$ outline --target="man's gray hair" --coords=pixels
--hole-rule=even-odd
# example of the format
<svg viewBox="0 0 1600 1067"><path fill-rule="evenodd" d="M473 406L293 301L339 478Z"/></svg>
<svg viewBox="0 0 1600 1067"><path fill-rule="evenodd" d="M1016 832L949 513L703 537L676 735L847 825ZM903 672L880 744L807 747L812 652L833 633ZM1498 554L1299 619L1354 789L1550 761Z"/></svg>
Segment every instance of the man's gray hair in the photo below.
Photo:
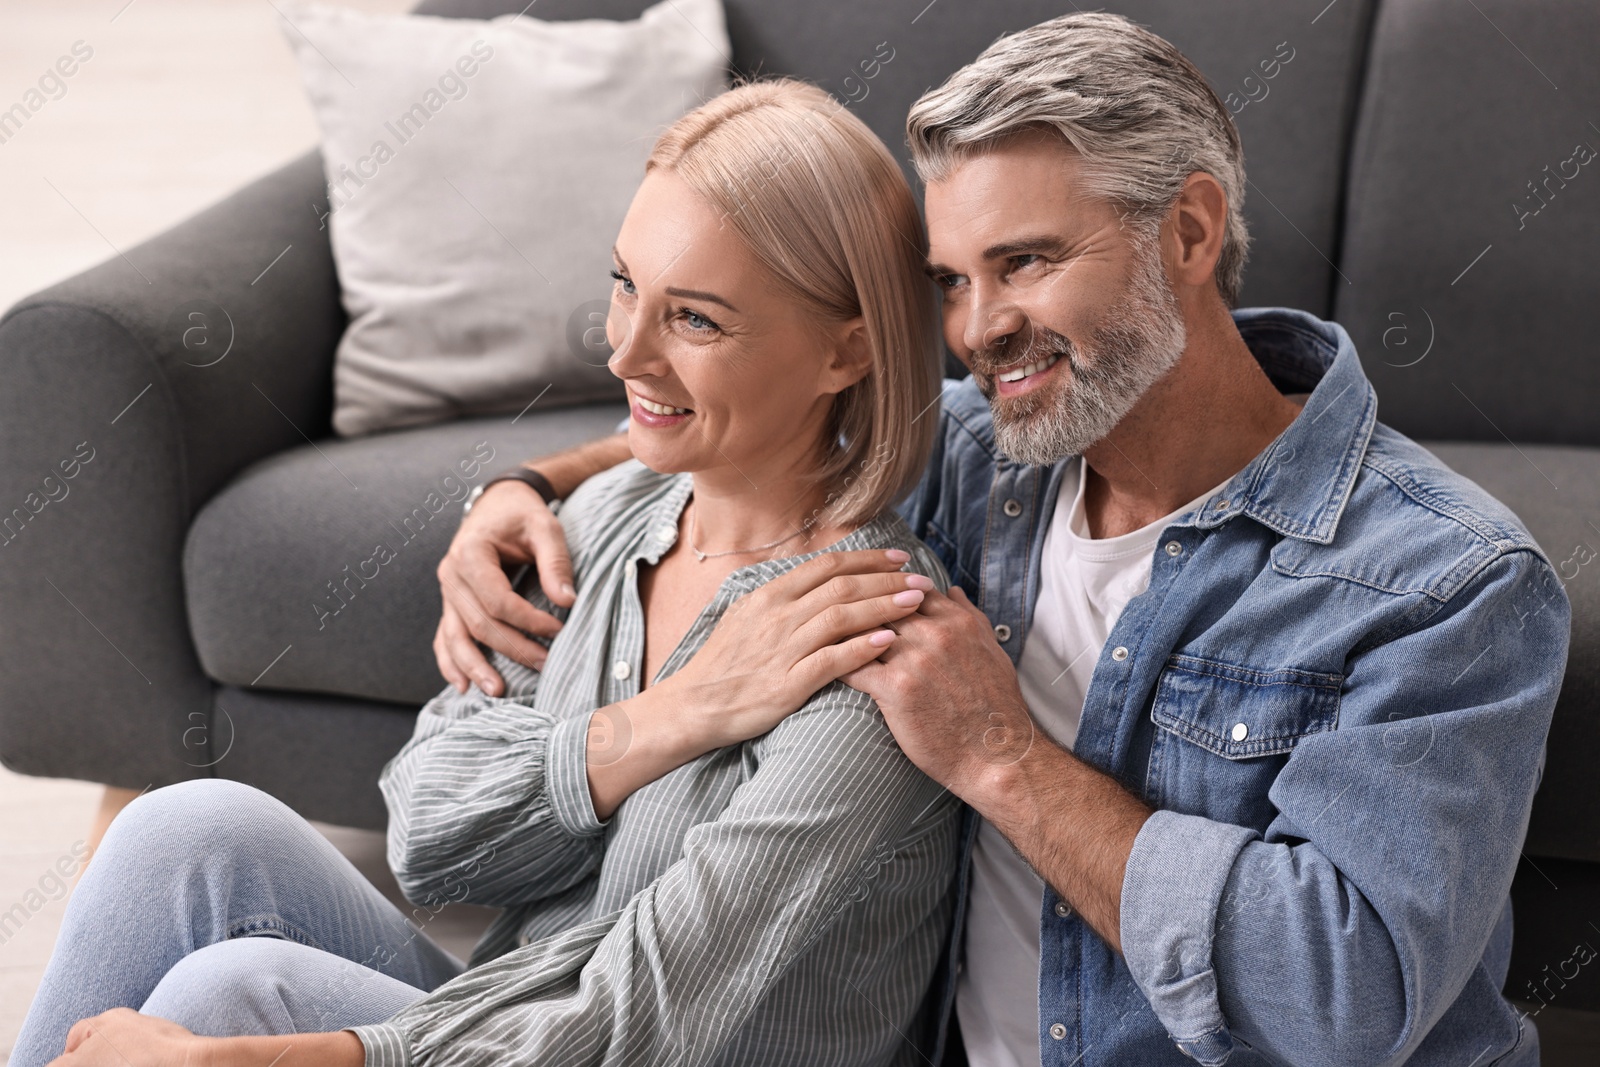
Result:
<svg viewBox="0 0 1600 1067"><path fill-rule="evenodd" d="M1229 307L1236 306L1250 239L1242 212L1245 182L1241 139L1228 111L1193 64L1169 42L1119 15L1075 12L1001 38L939 87L923 95L910 110L907 127L913 161L923 181L942 181L959 163L1007 138L1031 128L1053 129L1083 158L1086 192L1120 203L1134 222L1149 228L1165 217L1191 174L1201 170L1216 179L1226 193L1228 218L1215 275L1219 292Z"/></svg>

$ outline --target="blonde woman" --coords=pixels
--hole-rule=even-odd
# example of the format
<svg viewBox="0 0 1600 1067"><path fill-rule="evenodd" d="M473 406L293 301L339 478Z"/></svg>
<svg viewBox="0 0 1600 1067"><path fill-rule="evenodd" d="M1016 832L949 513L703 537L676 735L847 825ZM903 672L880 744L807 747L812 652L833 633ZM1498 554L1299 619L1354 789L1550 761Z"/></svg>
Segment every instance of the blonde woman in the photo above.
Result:
<svg viewBox="0 0 1600 1067"><path fill-rule="evenodd" d="M576 604L560 610L534 589L525 596L566 621L538 673L497 655L505 696L448 687L420 711L414 737L380 779L390 809L389 860L408 897L422 906L457 899L504 908L466 966L427 940L298 815L245 785L204 779L147 793L119 815L71 901L59 943L14 1055L13 1064L542 1064L911 1064L923 1059L911 1039L952 918L959 803L902 755L870 698L835 679L878 655L928 589L947 585L939 563L889 508L919 477L929 450L938 380L934 306L917 209L895 161L866 127L814 87L781 80L738 87L688 115L661 137L615 244L611 367L628 384L632 461L583 485L560 511L575 562ZM842 585L876 594L802 626Z"/></svg>

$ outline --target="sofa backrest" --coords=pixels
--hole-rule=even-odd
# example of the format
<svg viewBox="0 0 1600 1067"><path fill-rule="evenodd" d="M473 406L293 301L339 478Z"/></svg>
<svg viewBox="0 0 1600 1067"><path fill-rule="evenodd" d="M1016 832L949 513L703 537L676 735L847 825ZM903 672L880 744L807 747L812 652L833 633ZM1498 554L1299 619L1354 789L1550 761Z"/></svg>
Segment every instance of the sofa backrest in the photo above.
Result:
<svg viewBox="0 0 1600 1067"><path fill-rule="evenodd" d="M1587 329L1576 322L1600 288L1600 70L1592 52L1600 37L1600 5L1572 0L1384 0L1377 17L1352 164L1346 228L1340 267L1350 284L1337 286L1333 314L1352 334L1380 398L1379 418L1416 438L1600 445L1600 362Z"/></svg>
<svg viewBox="0 0 1600 1067"><path fill-rule="evenodd" d="M1241 302L1293 306L1326 315L1334 282L1344 169L1372 6L1371 0L1339 0L1320 13L1276 0L1229 0L1195 5L1192 0L1119 0L1108 5L1169 38L1189 56L1236 111L1247 154L1246 216L1254 239ZM904 161L904 119L912 102L1004 33L1014 32L1071 9L1053 0L724 0L733 47L732 64L742 74L794 75L817 83L848 104ZM529 15L548 20L636 17L652 0L541 0ZM426 0L417 13L486 18L523 9L516 0Z"/></svg>

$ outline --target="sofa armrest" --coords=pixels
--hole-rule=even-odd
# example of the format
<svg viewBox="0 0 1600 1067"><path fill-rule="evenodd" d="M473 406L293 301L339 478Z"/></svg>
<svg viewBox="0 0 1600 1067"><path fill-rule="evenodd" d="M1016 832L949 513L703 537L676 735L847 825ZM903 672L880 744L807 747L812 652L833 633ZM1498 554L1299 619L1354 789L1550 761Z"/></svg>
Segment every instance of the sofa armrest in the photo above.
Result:
<svg viewBox="0 0 1600 1067"><path fill-rule="evenodd" d="M18 303L0 321L0 604L0 678L0 760L24 773L83 778L136 789L208 774L213 686L198 666L184 606L180 555L192 516L235 472L258 459L329 432L332 357L346 322L321 211L326 202L320 153L313 151L148 241Z"/></svg>

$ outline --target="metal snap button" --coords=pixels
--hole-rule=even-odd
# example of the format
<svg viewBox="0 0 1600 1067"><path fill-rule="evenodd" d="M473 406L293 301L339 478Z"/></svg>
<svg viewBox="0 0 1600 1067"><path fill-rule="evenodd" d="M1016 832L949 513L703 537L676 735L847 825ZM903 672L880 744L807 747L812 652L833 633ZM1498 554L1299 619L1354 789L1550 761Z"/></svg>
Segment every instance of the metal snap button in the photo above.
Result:
<svg viewBox="0 0 1600 1067"><path fill-rule="evenodd" d="M1232 726L1231 735L1232 739L1237 742L1245 740L1249 733L1249 729L1246 723L1240 722Z"/></svg>
<svg viewBox="0 0 1600 1067"><path fill-rule="evenodd" d="M1054 907L1054 911L1057 917L1064 919L1069 918L1072 914L1072 910L1070 906L1064 902L1057 902Z"/></svg>
<svg viewBox="0 0 1600 1067"><path fill-rule="evenodd" d="M1175 540L1167 542L1165 549L1168 555L1175 557L1181 554L1183 547L1180 542Z"/></svg>
<svg viewBox="0 0 1600 1067"><path fill-rule="evenodd" d="M1016 517L1020 515L1022 511L1022 506L1020 502L1013 498L1005 501L1003 505L1003 510L1004 514L1010 517Z"/></svg>
<svg viewBox="0 0 1600 1067"><path fill-rule="evenodd" d="M1058 1022L1051 1025L1049 1029L1049 1033L1052 1038L1058 1040L1062 1040L1066 1036L1067 1030L1064 1025Z"/></svg>
<svg viewBox="0 0 1600 1067"><path fill-rule="evenodd" d="M1112 658L1117 661L1122 661L1128 658L1129 650L1123 646L1116 646L1112 652Z"/></svg>
<svg viewBox="0 0 1600 1067"><path fill-rule="evenodd" d="M999 624L994 627L994 633L998 642L1003 643L1007 642L1011 635L1011 628L1005 624Z"/></svg>

